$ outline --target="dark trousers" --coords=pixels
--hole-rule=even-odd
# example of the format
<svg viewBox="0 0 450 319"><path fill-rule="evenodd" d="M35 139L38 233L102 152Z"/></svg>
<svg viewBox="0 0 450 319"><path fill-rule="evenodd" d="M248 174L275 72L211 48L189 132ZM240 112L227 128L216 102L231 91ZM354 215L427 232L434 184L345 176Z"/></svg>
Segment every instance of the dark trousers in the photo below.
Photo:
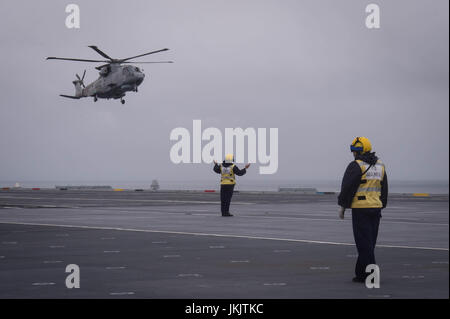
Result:
<svg viewBox="0 0 450 319"><path fill-rule="evenodd" d="M369 274L365 272L366 266L370 264L376 264L374 251L375 249L381 215L381 209L375 208L366 208L364 209L352 209L352 215L353 233L358 253L358 257L355 269L356 277L365 279Z"/></svg>
<svg viewBox="0 0 450 319"><path fill-rule="evenodd" d="M220 192L221 198L221 213L224 214L228 214L231 200L233 194L234 186L236 185L232 184L234 185L221 185L221 194Z"/></svg>

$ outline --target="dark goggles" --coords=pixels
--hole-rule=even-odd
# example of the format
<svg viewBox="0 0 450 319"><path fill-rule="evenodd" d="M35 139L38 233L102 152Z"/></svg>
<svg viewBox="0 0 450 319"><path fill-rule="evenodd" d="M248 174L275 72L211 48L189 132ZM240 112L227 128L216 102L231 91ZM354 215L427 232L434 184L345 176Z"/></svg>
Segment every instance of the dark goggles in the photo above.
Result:
<svg viewBox="0 0 450 319"><path fill-rule="evenodd" d="M359 139L359 137L357 137L355 142L351 145L350 146L350 151L353 152L362 152L363 150L363 146L354 146L359 143L362 145L362 143Z"/></svg>

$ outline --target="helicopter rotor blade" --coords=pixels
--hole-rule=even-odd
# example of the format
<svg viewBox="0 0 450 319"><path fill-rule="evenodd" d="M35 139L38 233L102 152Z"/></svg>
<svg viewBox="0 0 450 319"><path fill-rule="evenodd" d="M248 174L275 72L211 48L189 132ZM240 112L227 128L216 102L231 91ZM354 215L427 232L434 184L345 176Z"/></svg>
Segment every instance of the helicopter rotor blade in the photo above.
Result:
<svg viewBox="0 0 450 319"><path fill-rule="evenodd" d="M148 62L136 62L130 61L132 62L121 62L125 64L125 63L134 64L148 64L163 63L175 63L172 61L164 61Z"/></svg>
<svg viewBox="0 0 450 319"><path fill-rule="evenodd" d="M165 48L163 49L150 52L135 56L123 59L120 59L120 63L122 63L131 59L134 59L135 58L144 56L156 53L166 51L170 49L167 48Z"/></svg>
<svg viewBox="0 0 450 319"><path fill-rule="evenodd" d="M83 81L86 73L86 68L83 73L83 75L81 79L81 81Z"/></svg>
<svg viewBox="0 0 450 319"><path fill-rule="evenodd" d="M91 45L92 46L87 46L90 48L94 50L99 54L104 57L112 61L115 60L109 56L98 48L97 46Z"/></svg>
<svg viewBox="0 0 450 319"><path fill-rule="evenodd" d="M46 60L60 60L71 61L88 62L93 62L97 63L100 62L105 63L103 62L109 63L112 61L96 60L83 59L69 58L65 58L51 57L47 57Z"/></svg>

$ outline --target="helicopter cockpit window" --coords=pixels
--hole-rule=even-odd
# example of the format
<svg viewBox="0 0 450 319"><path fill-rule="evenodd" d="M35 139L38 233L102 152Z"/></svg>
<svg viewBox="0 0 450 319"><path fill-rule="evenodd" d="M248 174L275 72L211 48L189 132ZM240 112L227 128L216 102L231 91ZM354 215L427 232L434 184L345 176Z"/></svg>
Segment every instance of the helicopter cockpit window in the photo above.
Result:
<svg viewBox="0 0 450 319"><path fill-rule="evenodd" d="M103 67L101 68L99 73L100 73L101 76L105 76L108 75L109 71L110 73L110 67L108 66Z"/></svg>

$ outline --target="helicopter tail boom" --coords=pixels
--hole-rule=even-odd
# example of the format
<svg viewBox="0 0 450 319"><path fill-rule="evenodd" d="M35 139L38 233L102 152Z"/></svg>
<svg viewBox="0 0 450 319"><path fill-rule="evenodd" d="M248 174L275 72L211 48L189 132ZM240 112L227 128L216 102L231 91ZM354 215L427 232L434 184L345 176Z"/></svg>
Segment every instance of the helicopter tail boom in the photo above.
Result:
<svg viewBox="0 0 450 319"><path fill-rule="evenodd" d="M74 96L64 95L61 94L60 96L62 97L74 99L80 99L81 97Z"/></svg>

